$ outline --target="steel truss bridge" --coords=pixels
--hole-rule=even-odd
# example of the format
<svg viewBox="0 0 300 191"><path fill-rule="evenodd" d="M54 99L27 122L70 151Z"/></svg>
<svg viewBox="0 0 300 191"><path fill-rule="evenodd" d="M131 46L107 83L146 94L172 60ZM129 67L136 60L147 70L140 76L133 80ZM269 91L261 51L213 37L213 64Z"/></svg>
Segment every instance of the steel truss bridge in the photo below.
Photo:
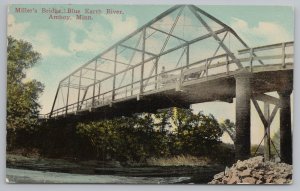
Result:
<svg viewBox="0 0 300 191"><path fill-rule="evenodd" d="M250 101L252 101L265 127L265 137L266 153L270 152L270 126L278 110L280 110L281 152L281 157L283 161L291 163L291 126L290 97L293 87L293 42L284 42L256 47L249 47L232 28L196 6L192 5L178 5L169 9L118 42L77 69L60 81L57 90L51 112L43 117L47 119L81 118L98 119L116 116L129 115L136 112L154 112L158 109L172 106L189 108L190 104L212 101L220 101L231 102L236 97L236 139L235 144L237 159L243 159L250 155ZM271 96L265 93L277 91L280 98ZM263 112L260 107L259 102L264 102Z"/></svg>

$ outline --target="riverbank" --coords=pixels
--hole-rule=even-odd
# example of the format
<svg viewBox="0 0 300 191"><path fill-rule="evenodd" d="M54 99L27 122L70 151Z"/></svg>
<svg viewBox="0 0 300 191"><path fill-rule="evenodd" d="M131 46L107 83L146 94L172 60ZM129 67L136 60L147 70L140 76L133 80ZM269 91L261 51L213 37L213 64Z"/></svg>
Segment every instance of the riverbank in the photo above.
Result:
<svg viewBox="0 0 300 191"><path fill-rule="evenodd" d="M21 183L30 183L30 179L34 183L43 183L44 180L49 183L124 183L133 184L137 183L153 184L160 183L164 184L183 183L194 183L205 184L210 181L215 174L218 173L224 169L223 165L190 166L155 166L133 167L125 167L116 161L109 162L95 161L94 160L88 161L71 161L64 159L52 159L37 157L28 157L17 155L7 154L7 176L12 182ZM60 180L44 178L55 176L55 173L61 173L58 177L66 177L66 179L63 178ZM70 178L74 175L74 182L69 182ZM87 175L89 177L82 177L82 181L78 176L84 176ZM43 179L37 178L39 176L44 177ZM85 178L86 178L90 181L85 182ZM97 176L96 181L94 176ZM147 179L147 182L142 180Z"/></svg>

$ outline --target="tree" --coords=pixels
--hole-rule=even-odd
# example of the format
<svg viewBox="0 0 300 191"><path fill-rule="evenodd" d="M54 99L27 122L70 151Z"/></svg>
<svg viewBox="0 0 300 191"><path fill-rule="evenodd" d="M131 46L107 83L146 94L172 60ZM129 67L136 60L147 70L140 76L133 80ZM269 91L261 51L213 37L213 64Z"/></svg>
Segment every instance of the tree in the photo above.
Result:
<svg viewBox="0 0 300 191"><path fill-rule="evenodd" d="M42 83L35 80L27 81L25 83L26 75L26 70L27 70L35 65L41 60L41 56L38 52L34 51L32 45L25 41L21 40L17 40L10 36L8 37L7 58L7 128L9 132L15 132L16 129L33 128L37 123L38 116L41 105L38 102L39 95L43 92L44 86ZM13 134L8 137L8 142L9 144L12 140L9 138L13 139Z"/></svg>
<svg viewBox="0 0 300 191"><path fill-rule="evenodd" d="M219 127L219 124L215 118L211 115L205 115L201 112L194 114L191 109L175 108L177 109L173 109L173 114L171 117L171 122L174 126L174 130L169 134L171 145L170 144L171 153L176 155L180 154L201 155L206 154L210 152L212 145L219 144L220 138L223 132Z"/></svg>
<svg viewBox="0 0 300 191"><path fill-rule="evenodd" d="M234 143L236 138L236 133L235 124L228 119L227 118L224 122L220 123L220 127L223 131L228 133L228 134Z"/></svg>

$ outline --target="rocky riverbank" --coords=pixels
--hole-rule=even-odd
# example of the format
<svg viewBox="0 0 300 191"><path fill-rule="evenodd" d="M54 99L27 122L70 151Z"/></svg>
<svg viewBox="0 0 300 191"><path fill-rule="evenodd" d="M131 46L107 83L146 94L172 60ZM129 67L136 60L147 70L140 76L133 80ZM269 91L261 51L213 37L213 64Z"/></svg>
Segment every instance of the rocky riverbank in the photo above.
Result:
<svg viewBox="0 0 300 191"><path fill-rule="evenodd" d="M268 161L264 161L264 158L260 156L257 157L254 157L247 160L241 161L237 161L230 169L226 168L225 171L219 173L215 175L213 180L209 184L292 184L292 166L284 163L280 163Z"/></svg>

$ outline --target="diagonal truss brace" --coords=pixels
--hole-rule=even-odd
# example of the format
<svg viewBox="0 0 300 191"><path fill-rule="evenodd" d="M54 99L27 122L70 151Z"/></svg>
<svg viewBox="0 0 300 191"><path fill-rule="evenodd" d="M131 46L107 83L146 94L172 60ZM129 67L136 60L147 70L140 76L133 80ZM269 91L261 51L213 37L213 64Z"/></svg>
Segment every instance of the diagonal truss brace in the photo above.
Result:
<svg viewBox="0 0 300 191"><path fill-rule="evenodd" d="M273 143L270 137L270 128L275 116L277 112L280 107L280 103L279 99L265 94L259 94L257 95L252 95L251 99L258 114L264 126L265 133L264 134L263 138L255 152L256 153L262 142L264 139L264 152L265 158L266 160L270 160L271 148L271 143ZM264 103L264 114L262 111L260 107L259 106L257 101L263 101ZM271 115L269 110L270 108L270 104L276 105L275 106L273 110L272 109ZM276 148L275 148L276 151L278 155L278 152Z"/></svg>
<svg viewBox="0 0 300 191"><path fill-rule="evenodd" d="M240 62L229 49L221 40L219 37L211 28L202 18L197 12L197 10L193 7L195 6L189 6L189 8L196 17L201 23L208 31L213 37L216 41L220 43L220 45L224 50L231 58L233 60L235 60L238 67L239 68L243 68L242 64ZM228 28L227 26L226 29Z"/></svg>
<svg viewBox="0 0 300 191"><path fill-rule="evenodd" d="M182 7L178 13L174 22L169 32L170 33L165 33L164 31L164 33L168 35L161 49L159 54L163 53L167 45L170 38L170 37L174 37L177 38L178 40L178 37L175 37L176 36L172 35L173 31L177 24L178 20L182 13L184 8L184 6L182 6ZM159 60L162 57L158 56L155 60L154 66L152 68L149 75L150 77L153 74L154 70L157 71L157 67ZM146 87L149 81L149 78L145 83L145 87ZM186 43L188 42L184 40L185 44ZM157 30L158 29L152 28L153 29Z"/></svg>

